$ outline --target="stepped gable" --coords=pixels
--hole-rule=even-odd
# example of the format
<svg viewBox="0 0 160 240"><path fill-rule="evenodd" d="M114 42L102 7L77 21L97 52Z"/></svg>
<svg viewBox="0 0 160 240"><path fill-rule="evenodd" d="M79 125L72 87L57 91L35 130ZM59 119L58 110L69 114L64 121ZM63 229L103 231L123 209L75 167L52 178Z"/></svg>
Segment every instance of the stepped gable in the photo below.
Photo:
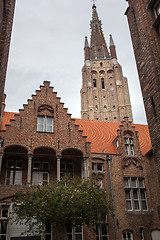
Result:
<svg viewBox="0 0 160 240"><path fill-rule="evenodd" d="M96 153L103 153L105 150L105 153L113 154L117 154L117 151L115 147L113 142L114 140L117 136L117 130L119 130L119 125L120 127L121 123L113 122L102 121L92 120L76 119L75 123L80 125L79 126L79 130L83 130L83 135L84 133L87 137L87 141L91 142L91 152ZM144 155L152 148L149 134L148 127L147 125L135 124L132 125L135 126L135 130L138 131L140 145L140 149L142 153L142 155Z"/></svg>
<svg viewBox="0 0 160 240"><path fill-rule="evenodd" d="M5 139L4 147L11 145L20 145L24 147L29 151L31 151L36 148L40 146L49 147L54 148L60 154L63 149L71 148L73 147L78 149L85 153L86 145L86 138L82 132L79 127L71 118L71 114L67 113L68 109L64 107L64 103L61 103L59 97L57 97L57 93L53 91L53 87L50 87L50 82L44 80L44 85L40 85L40 90L36 90L36 94L32 95L32 99L28 99L28 103L23 105L24 108L19 110L18 114L7 112L5 112L2 122L3 122L1 129L1 137ZM42 115L43 116L49 116L53 117L53 132L41 132L37 131L37 118Z"/></svg>

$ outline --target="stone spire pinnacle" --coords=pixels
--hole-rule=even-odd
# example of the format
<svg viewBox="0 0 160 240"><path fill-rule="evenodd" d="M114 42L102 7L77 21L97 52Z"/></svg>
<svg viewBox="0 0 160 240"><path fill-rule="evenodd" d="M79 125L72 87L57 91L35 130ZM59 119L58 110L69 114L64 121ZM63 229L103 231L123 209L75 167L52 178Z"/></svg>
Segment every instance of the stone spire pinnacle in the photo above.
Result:
<svg viewBox="0 0 160 240"><path fill-rule="evenodd" d="M112 58L115 59L113 58L117 59L116 49L111 33L110 35L110 53Z"/></svg>
<svg viewBox="0 0 160 240"><path fill-rule="evenodd" d="M110 57L109 54L105 40L104 35L102 30L102 26L101 21L100 21L97 13L96 6L97 5L93 4L92 8L92 12L91 29L91 38L90 51L90 55L91 59L105 59Z"/></svg>

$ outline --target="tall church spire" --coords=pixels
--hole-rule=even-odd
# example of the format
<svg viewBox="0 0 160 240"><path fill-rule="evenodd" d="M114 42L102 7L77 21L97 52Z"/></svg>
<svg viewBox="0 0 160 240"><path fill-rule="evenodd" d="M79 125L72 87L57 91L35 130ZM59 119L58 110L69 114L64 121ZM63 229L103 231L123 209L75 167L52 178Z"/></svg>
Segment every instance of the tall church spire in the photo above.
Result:
<svg viewBox="0 0 160 240"><path fill-rule="evenodd" d="M100 20L99 19L96 8L95 4L93 4L92 8L92 12L91 29L91 36L90 51L90 55L91 59L104 59L109 58L109 54L105 40L102 29L102 25Z"/></svg>
<svg viewBox="0 0 160 240"><path fill-rule="evenodd" d="M85 37L84 50L85 59L83 68L82 69L82 77L81 102L81 116L83 119L98 120L106 121L121 122L125 116L129 117L129 120L132 121L132 113L129 94L128 87L127 79L123 75L122 68L117 60L116 49L112 36L110 34L110 48L109 46L110 54L108 51L104 36L102 29L102 25L99 19L96 8L95 4L93 4L92 9L91 32L91 40L89 45L87 37Z"/></svg>

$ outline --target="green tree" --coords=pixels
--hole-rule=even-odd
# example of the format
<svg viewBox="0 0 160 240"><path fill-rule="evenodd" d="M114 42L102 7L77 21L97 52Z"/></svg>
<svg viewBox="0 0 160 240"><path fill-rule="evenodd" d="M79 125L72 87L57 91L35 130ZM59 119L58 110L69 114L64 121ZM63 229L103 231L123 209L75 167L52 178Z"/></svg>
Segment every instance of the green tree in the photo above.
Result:
<svg viewBox="0 0 160 240"><path fill-rule="evenodd" d="M105 190L100 187L97 180L93 179L87 179L75 178L69 180L66 186L66 181L62 180L56 184L52 186L32 186L25 189L25 191L18 192L13 200L15 205L20 205L16 210L16 221L20 223L22 222L29 225L30 229L34 228L34 226L39 226L39 232L42 227L52 223L53 227L61 232L63 231L67 240L66 227L69 223L72 227L79 225L86 225L90 230L98 222L104 223L104 215L108 214L111 208L110 201L107 200Z"/></svg>

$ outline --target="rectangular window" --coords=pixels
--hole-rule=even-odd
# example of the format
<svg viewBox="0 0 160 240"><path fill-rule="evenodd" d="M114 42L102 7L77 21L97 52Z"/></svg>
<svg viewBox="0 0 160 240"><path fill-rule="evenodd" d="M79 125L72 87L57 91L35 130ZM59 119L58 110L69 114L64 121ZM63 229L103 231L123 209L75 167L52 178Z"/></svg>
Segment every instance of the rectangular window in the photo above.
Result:
<svg viewBox="0 0 160 240"><path fill-rule="evenodd" d="M8 160L7 166L6 177L6 184L9 185L22 185L22 166L23 168L22 164L22 161L20 160L15 161L13 160Z"/></svg>
<svg viewBox="0 0 160 240"><path fill-rule="evenodd" d="M140 178L127 177L125 178L124 179L125 196L126 200L126 209L130 211L141 211L148 210L147 204L146 191L144 184L144 179Z"/></svg>
<svg viewBox="0 0 160 240"><path fill-rule="evenodd" d="M5 205L2 205L1 208L1 213L0 228L0 240L6 240L7 232L7 222L8 214L9 206Z"/></svg>
<svg viewBox="0 0 160 240"><path fill-rule="evenodd" d="M44 132L53 132L53 117L47 116L38 116L37 119L37 131Z"/></svg>
<svg viewBox="0 0 160 240"><path fill-rule="evenodd" d="M131 138L124 138L125 147L126 155L129 156L134 156L134 148L133 139Z"/></svg>
<svg viewBox="0 0 160 240"><path fill-rule="evenodd" d="M49 184L49 173L47 172L33 172L32 179L32 184L35 185L45 185Z"/></svg>
<svg viewBox="0 0 160 240"><path fill-rule="evenodd" d="M70 225L67 225L66 228L68 240L83 240L83 227L81 226L77 226L72 228Z"/></svg>
<svg viewBox="0 0 160 240"><path fill-rule="evenodd" d="M92 163L92 171L95 172L103 172L103 163Z"/></svg>
<svg viewBox="0 0 160 240"><path fill-rule="evenodd" d="M96 240L108 240L109 239L108 236L108 228L107 224L99 224L101 225L96 225Z"/></svg>

